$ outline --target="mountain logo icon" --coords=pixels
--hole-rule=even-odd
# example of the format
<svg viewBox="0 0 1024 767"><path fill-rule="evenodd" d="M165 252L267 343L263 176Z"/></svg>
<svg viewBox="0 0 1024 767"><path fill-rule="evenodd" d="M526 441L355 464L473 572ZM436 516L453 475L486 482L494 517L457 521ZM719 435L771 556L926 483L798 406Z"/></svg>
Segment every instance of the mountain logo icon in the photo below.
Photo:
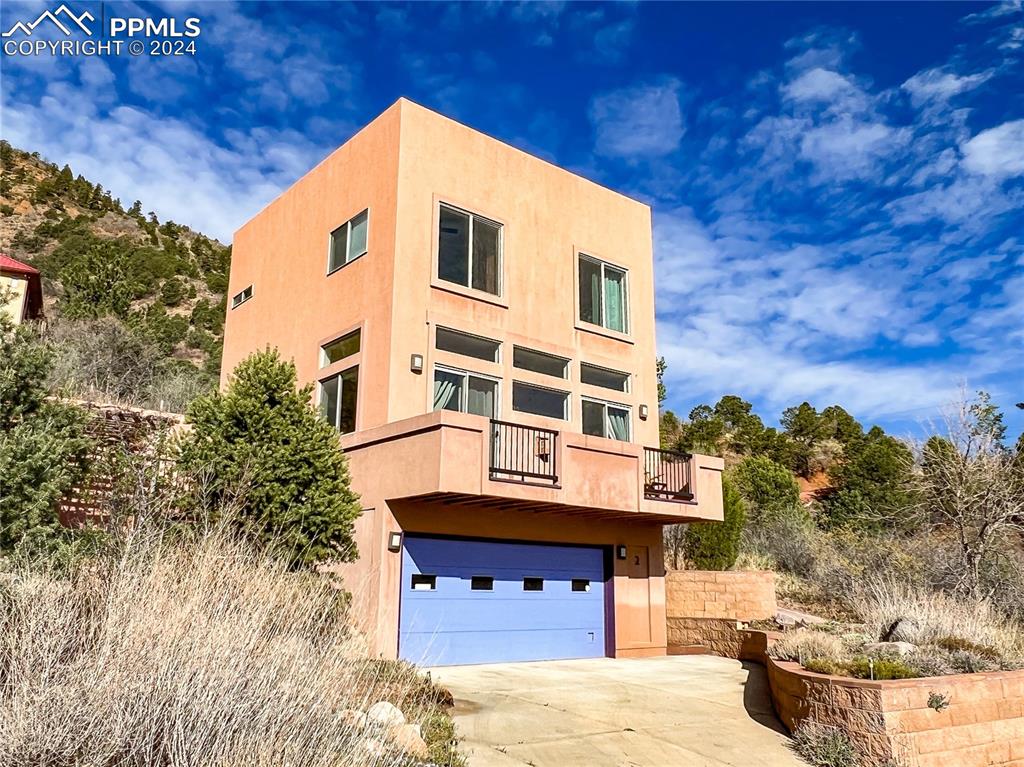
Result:
<svg viewBox="0 0 1024 767"><path fill-rule="evenodd" d="M92 30L86 25L85 21L93 22L96 18L87 11L79 15L74 14L65 4L61 4L57 9L52 12L48 10L39 15L33 22L29 23L18 21L7 31L1 34L3 38L13 37L18 31L27 36L32 36L34 30L44 21L49 21L59 29L66 36L72 36L75 25L88 36L92 36Z"/></svg>

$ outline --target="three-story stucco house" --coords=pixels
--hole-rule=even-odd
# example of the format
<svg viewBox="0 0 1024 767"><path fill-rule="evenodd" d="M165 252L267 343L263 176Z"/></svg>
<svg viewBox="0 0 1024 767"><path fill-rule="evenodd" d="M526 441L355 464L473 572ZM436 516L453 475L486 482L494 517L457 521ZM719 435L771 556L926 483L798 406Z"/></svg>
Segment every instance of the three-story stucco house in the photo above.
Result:
<svg viewBox="0 0 1024 767"><path fill-rule="evenodd" d="M337 427L364 510L357 527L358 560L340 568L377 653L434 664L666 653L662 527L670 523L722 519L721 459L703 456L679 456L659 451L651 213L648 207L403 99L351 138L239 230L233 245L222 381L245 355L270 344L295 363L300 382L314 382L322 416Z"/></svg>

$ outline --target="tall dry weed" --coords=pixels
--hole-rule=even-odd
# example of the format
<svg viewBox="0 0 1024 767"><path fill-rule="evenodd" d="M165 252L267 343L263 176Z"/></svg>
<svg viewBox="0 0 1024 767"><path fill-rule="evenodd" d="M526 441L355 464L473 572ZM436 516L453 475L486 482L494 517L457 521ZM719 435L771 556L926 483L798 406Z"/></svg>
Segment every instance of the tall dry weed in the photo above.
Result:
<svg viewBox="0 0 1024 767"><path fill-rule="evenodd" d="M403 664L367 661L361 641L349 630L346 597L322 575L294 572L222 531L184 542L141 530L128 537L115 556L91 562L70 576L22 566L0 574L0 767L108 767L203 766L380 767L409 763L381 732L371 741L346 709L364 709L383 698L395 703L413 720L426 720L436 710L438 691Z"/></svg>

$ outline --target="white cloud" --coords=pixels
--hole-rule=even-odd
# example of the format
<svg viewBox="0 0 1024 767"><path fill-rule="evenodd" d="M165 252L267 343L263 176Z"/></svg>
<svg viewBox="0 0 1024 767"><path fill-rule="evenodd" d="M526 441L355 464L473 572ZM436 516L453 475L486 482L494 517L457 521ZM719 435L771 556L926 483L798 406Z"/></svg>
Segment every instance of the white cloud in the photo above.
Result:
<svg viewBox="0 0 1024 767"><path fill-rule="evenodd" d="M674 79L668 79L658 84L636 86L615 91L595 97L591 103L589 115L596 132L595 150L599 155L629 159L664 156L678 149L685 131L680 99L681 82Z"/></svg>
<svg viewBox="0 0 1024 767"><path fill-rule="evenodd" d="M969 75L959 75L944 68L933 68L915 74L904 82L901 87L909 93L913 104L919 106L930 101L947 101L955 96L973 89L988 81L993 76L994 72L990 71Z"/></svg>
<svg viewBox="0 0 1024 767"><path fill-rule="evenodd" d="M964 157L963 163L965 167L972 172L1000 179L1024 174L1024 119L1008 122L981 132L960 146Z"/></svg>
<svg viewBox="0 0 1024 767"><path fill-rule="evenodd" d="M834 71L816 67L801 74L795 79L785 84L782 88L782 92L785 98L800 101L820 101L831 102L840 96L860 90L850 79Z"/></svg>
<svg viewBox="0 0 1024 767"><path fill-rule="evenodd" d="M876 173L879 162L905 143L910 138L907 131L892 128L880 122L863 122L846 117L820 125L805 132L800 139L800 155L816 165L816 178L827 180L847 180L867 177Z"/></svg>
<svg viewBox="0 0 1024 767"><path fill-rule="evenodd" d="M4 137L14 145L31 149L62 164L69 163L75 171L104 186L127 205L139 198L147 210L156 210L162 219L173 219L229 243L235 230L325 154L324 148L315 145L299 131L256 129L234 136L234 145L222 146L205 136L201 128L182 121L158 116L137 108L119 107L104 115L90 107L79 113L68 111L66 99L72 96L53 86L38 106L4 103Z"/></svg>

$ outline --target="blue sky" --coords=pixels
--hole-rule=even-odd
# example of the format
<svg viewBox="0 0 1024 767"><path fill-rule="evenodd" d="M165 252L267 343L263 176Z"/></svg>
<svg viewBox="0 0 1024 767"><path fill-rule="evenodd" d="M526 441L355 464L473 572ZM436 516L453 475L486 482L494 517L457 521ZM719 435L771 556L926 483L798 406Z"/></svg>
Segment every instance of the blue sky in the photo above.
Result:
<svg viewBox="0 0 1024 767"><path fill-rule="evenodd" d="M1011 407L1024 396L1024 11L1017 3L567 4L107 3L107 15L199 16L202 26L195 58L3 58L2 136L102 183L123 199L223 238L339 143L402 95L648 203L654 210L660 351L669 361L669 406L679 412L727 393L741 394L772 422L781 408L807 399L819 407L839 402L864 420L907 433L955 397L959 385L988 389L1003 404L1014 435L1024 428L1024 412ZM0 16L4 28L49 6L5 0ZM98 3L68 2L74 10L98 12Z"/></svg>

